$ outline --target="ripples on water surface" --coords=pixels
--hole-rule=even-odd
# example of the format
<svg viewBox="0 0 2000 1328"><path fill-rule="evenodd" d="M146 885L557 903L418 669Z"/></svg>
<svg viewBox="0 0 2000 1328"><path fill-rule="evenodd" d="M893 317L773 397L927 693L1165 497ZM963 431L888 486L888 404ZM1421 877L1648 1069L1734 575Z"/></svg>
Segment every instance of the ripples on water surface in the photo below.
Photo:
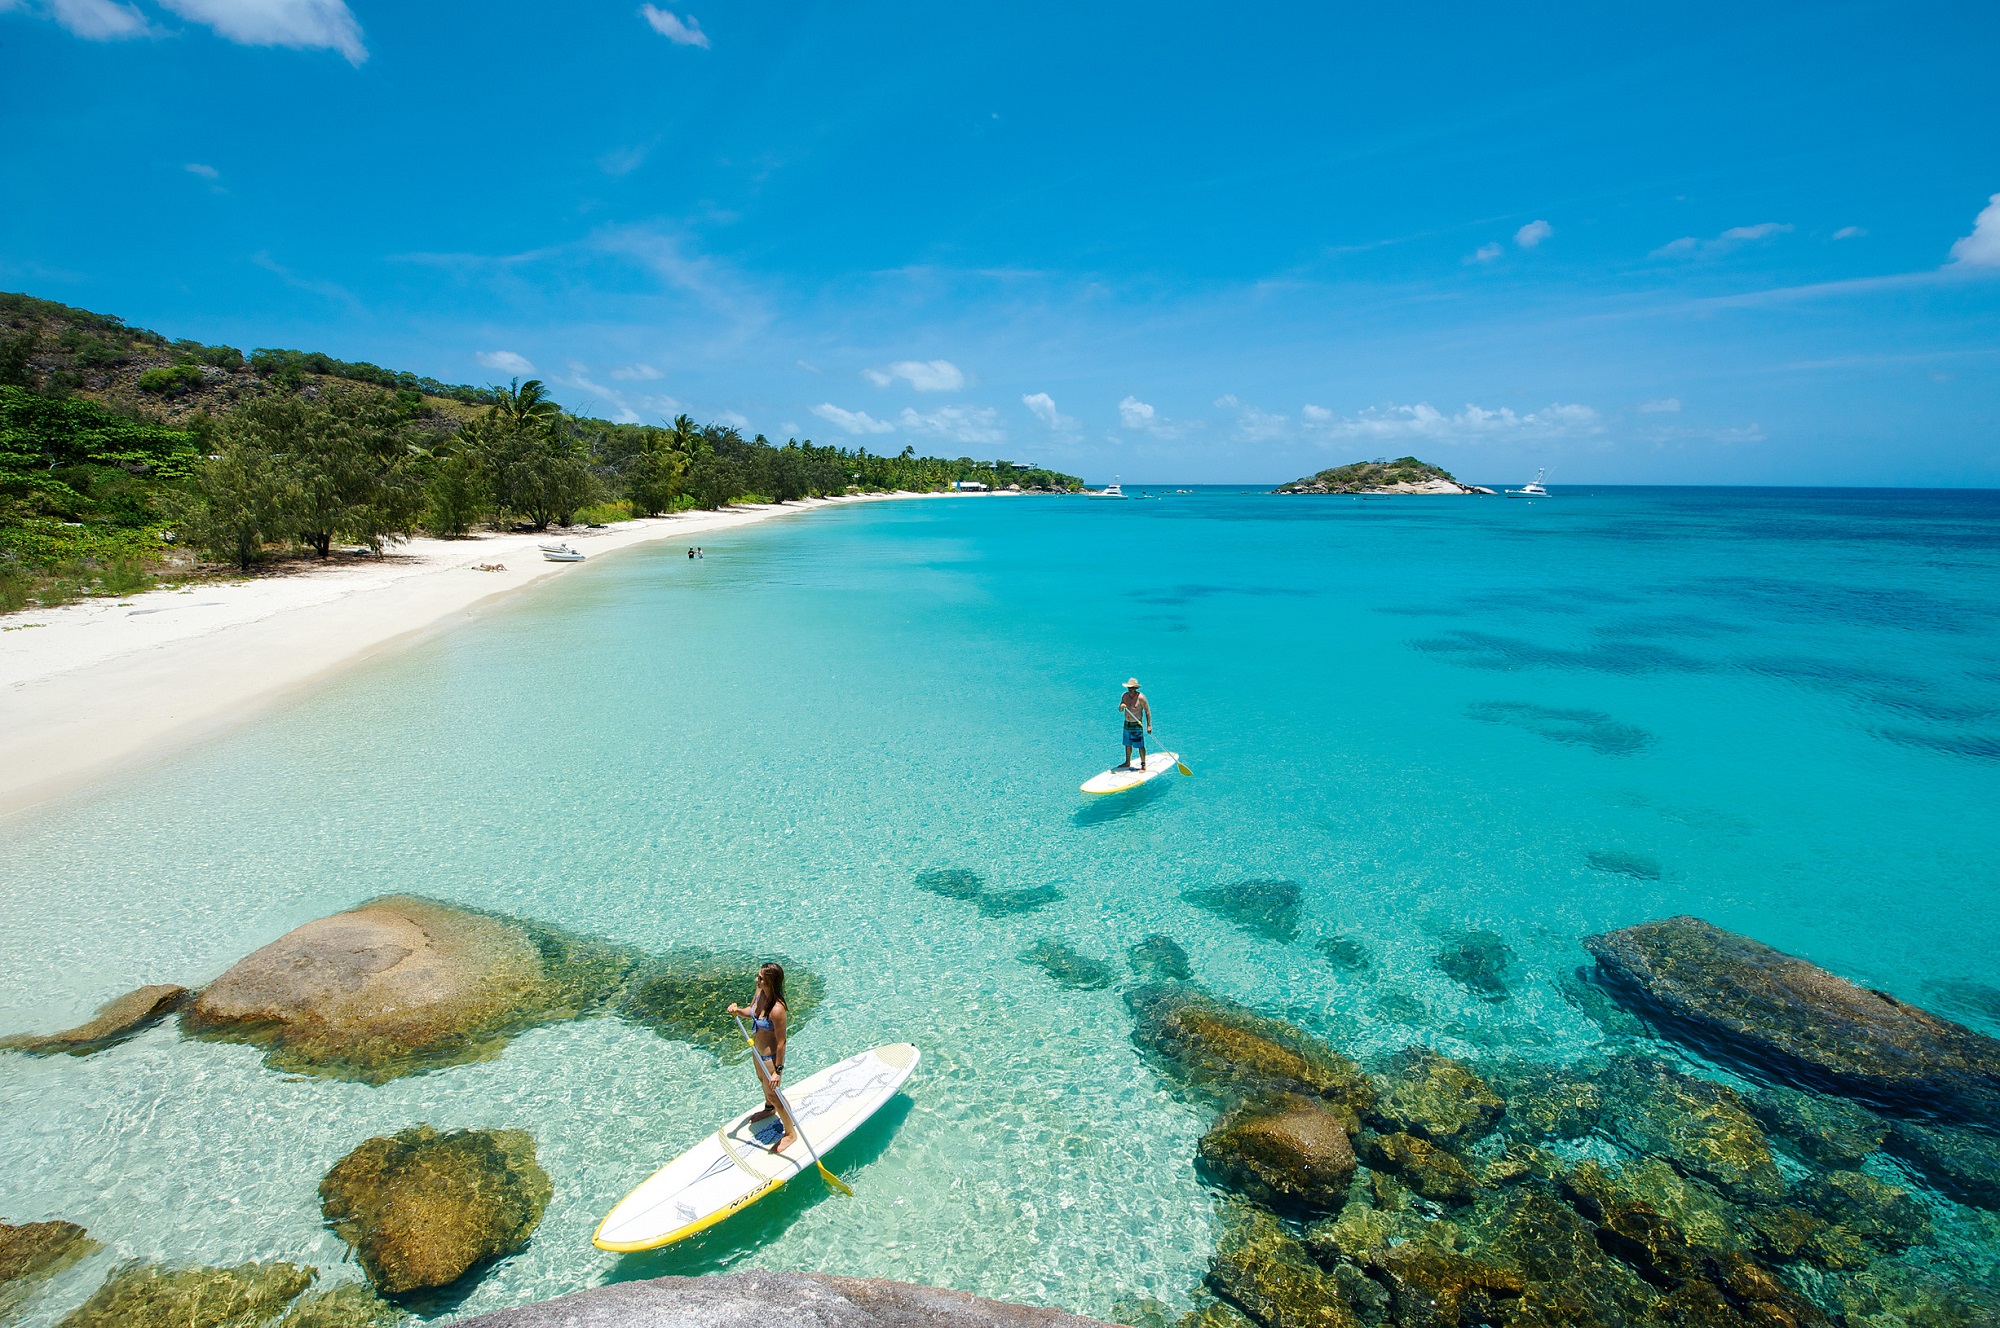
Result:
<svg viewBox="0 0 2000 1328"><path fill-rule="evenodd" d="M620 1260L589 1247L594 1222L633 1183L740 1105L748 1071L613 1019L550 1026L518 1038L499 1059L372 1087L284 1078L245 1046L180 1041L168 1026L93 1058L0 1059L0 1220L69 1218L111 1245L35 1303L42 1322L76 1303L117 1256L220 1263L280 1257L336 1269L346 1250L318 1221L318 1178L359 1140L418 1122L531 1130L556 1193L532 1245L484 1279L457 1309L486 1310L617 1278L744 1264L906 1278L1103 1314L1136 1295L1185 1306L1212 1249L1215 1201L1192 1167L1207 1113L1175 1098L1138 1057L1118 988L1070 990L1018 956L1047 938L1114 965L1148 932L1177 938L1207 987L1299 1022L1366 1060L1418 1039L1454 1055L1572 1059L1602 1039L1555 985L1585 960L1580 935L1687 911L1996 1032L1994 808L2000 805L2000 495L1575 489L1548 501L1284 498L1214 492L1120 505L1053 499L906 502L845 509L716 536L699 563L659 546L589 563L417 648L352 669L305 701L161 767L0 830L0 1029L58 1029L140 982L201 983L289 927L391 890L471 903L645 946L770 947L824 974L828 999L790 1051L803 1072L871 1043L909 1038L926 1052L905 1104L843 1150L858 1198L833 1201L805 1182L685 1248ZM1117 759L1116 684L1135 671L1196 778L1085 806L1075 785ZM1253 879L1299 883L1295 929L1221 922L1182 894ZM1502 1001L1440 972L1435 956L1481 930L1513 951ZM977 899L918 888L921 872L978 871Z"/></svg>

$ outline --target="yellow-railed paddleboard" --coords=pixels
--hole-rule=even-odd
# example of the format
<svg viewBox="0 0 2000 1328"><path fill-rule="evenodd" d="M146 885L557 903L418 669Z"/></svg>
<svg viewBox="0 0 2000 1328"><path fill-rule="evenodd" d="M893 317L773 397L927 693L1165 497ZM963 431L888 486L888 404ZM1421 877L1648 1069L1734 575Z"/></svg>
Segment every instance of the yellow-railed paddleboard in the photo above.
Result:
<svg viewBox="0 0 2000 1328"><path fill-rule="evenodd" d="M1147 755L1143 769L1136 766L1114 768L1096 775L1081 785L1081 791L1087 794L1102 795L1120 792L1134 788L1176 768L1179 758L1175 752L1154 752Z"/></svg>
<svg viewBox="0 0 2000 1328"><path fill-rule="evenodd" d="M660 1169L619 1202L602 1221L593 1238L594 1245L607 1251L630 1252L656 1248L693 1236L758 1201L813 1165L807 1150L798 1142L779 1155L769 1151L782 1134L782 1123L774 1116L751 1124L753 1110L743 1113ZM785 1098L813 1151L823 1156L889 1101L916 1068L921 1054L915 1045L900 1043L876 1047L830 1066L785 1089Z"/></svg>

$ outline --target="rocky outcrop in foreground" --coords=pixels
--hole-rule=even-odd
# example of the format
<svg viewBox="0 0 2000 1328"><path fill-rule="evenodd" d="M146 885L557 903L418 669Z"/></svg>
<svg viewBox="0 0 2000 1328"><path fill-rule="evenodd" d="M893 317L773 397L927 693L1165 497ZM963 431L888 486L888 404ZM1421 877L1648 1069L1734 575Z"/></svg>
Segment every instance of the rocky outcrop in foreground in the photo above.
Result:
<svg viewBox="0 0 2000 1328"><path fill-rule="evenodd" d="M350 1246L375 1287L387 1296L449 1285L478 1265L521 1249L538 1224L553 1193L550 1181L535 1159L534 1141L526 1132L510 1130L461 1130L446 1135L421 1125L388 1137L370 1138L333 1166L319 1188L325 1219Z"/></svg>
<svg viewBox="0 0 2000 1328"><path fill-rule="evenodd" d="M182 1017L182 1030L194 1036L260 1045L272 1069L379 1084L397 1077L495 1056L520 1032L551 1022L610 1013L728 1057L742 1054L740 1040L716 1012L747 993L761 956L689 949L661 956L549 925L411 896L384 896L352 910L304 924L244 958L206 988ZM808 1019L824 987L815 974L786 962L793 1028Z"/></svg>
<svg viewBox="0 0 2000 1328"><path fill-rule="evenodd" d="M1667 1033L1764 1078L1841 1094L1898 1114L1958 1120L1990 1127L2000 1119L2000 1041L1848 981L1804 960L1684 915L1585 939L1607 987Z"/></svg>
<svg viewBox="0 0 2000 1328"><path fill-rule="evenodd" d="M49 1035L16 1034L0 1039L0 1049L15 1050L34 1055L58 1054L86 1055L116 1045L184 1006L190 994L186 988L175 985L150 985L120 996L101 1006L87 1023Z"/></svg>
<svg viewBox="0 0 2000 1328"><path fill-rule="evenodd" d="M553 1300L463 1320L459 1328L661 1328L665 1325L697 1325L701 1328L1106 1328L1100 1322L1057 1310L1006 1303L957 1292L898 1282L800 1273L747 1272L703 1277L669 1277L597 1287Z"/></svg>

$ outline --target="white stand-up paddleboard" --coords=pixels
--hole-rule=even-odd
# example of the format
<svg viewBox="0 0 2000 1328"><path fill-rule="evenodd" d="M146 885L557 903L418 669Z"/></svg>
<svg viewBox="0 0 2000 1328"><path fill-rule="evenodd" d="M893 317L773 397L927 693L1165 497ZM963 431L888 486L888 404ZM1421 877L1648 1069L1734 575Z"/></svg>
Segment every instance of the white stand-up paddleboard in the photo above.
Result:
<svg viewBox="0 0 2000 1328"><path fill-rule="evenodd" d="M1152 752L1147 755L1143 769L1136 766L1108 770L1093 777L1081 785L1081 791L1087 794L1100 795L1121 792L1136 787L1176 768L1178 757L1175 752Z"/></svg>
<svg viewBox="0 0 2000 1328"><path fill-rule="evenodd" d="M893 1097L919 1063L920 1050L909 1043L879 1046L830 1066L785 1089L785 1097L805 1137L777 1155L769 1151L782 1135L783 1124L775 1115L752 1124L745 1112L659 1170L619 1202L601 1222L592 1243L607 1251L630 1252L656 1248L693 1236L756 1202L814 1164L803 1143L822 1156L858 1128Z"/></svg>

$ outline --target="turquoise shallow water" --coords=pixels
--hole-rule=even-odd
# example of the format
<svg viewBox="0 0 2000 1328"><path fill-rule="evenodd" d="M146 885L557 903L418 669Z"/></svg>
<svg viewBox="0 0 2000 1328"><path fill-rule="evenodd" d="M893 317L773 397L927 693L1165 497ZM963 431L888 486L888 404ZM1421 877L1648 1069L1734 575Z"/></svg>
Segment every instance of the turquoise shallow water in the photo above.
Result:
<svg viewBox="0 0 2000 1328"><path fill-rule="evenodd" d="M166 1026L92 1059L0 1057L0 1220L70 1218L111 1245L36 1301L30 1322L52 1322L121 1256L221 1263L280 1256L354 1275L318 1218L318 1178L362 1138L420 1122L529 1129L556 1191L534 1242L446 1312L488 1310L615 1278L746 1264L892 1276L1105 1314L1135 1295L1185 1306L1212 1249L1215 1199L1192 1166L1206 1114L1171 1095L1137 1055L1118 991L1065 991L1016 956L1045 936L1111 962L1149 931L1176 937L1205 985L1306 1025L1366 1060L1418 1040L1455 1054L1573 1058L1602 1037L1555 986L1584 960L1580 935L1690 911L1990 1031L1999 923L1992 843L2000 797L2000 494L1571 489L1549 501L1284 499L1215 489L1120 505L1053 499L900 502L834 510L717 536L697 564L664 547L597 560L418 647L356 668L296 705L161 766L0 830L0 1029L58 1029L140 982L201 983L292 926L390 890L457 900L638 944L776 949L825 975L827 1002L794 1042L795 1074L877 1041L914 1040L927 1056L903 1103L841 1154L858 1197L834 1202L804 1183L688 1248L620 1261L587 1243L602 1211L746 1096L748 1071L613 1019L554 1026L518 1038L500 1059L372 1087L284 1078L248 1047L183 1042ZM1116 684L1135 671L1195 776L1088 806L1075 785L1117 759ZM1306 923L1290 946L1245 935L1184 902L1185 889L1278 877L1306 888ZM1442 936L1472 926L1500 933L1516 953L1509 1000L1485 1003L1431 965ZM1056 885L1063 898L1027 915L993 917L915 886L931 868L976 869L994 890ZM2000 1233L1963 1214L1965 1269L1991 1269ZM1374 959L1362 976L1330 968L1316 943L1339 931Z"/></svg>

